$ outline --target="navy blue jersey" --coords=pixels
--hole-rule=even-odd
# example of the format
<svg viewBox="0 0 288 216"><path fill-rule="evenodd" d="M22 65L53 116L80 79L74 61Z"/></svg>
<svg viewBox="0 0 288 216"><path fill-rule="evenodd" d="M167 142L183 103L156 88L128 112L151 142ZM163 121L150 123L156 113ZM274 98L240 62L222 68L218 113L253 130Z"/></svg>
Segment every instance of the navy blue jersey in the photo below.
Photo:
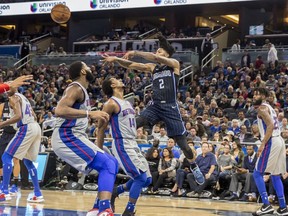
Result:
<svg viewBox="0 0 288 216"><path fill-rule="evenodd" d="M177 102L176 101L176 97L178 84L179 80L179 75L174 74L174 69L168 66L162 66L156 65L153 72L153 87L152 85L153 94L152 98L154 102L169 103Z"/></svg>

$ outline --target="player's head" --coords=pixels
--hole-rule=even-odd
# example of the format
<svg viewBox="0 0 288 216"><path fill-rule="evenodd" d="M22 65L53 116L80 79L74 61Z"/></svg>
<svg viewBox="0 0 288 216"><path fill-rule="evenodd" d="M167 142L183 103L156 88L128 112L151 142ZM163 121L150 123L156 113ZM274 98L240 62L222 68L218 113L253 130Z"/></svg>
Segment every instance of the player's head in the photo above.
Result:
<svg viewBox="0 0 288 216"><path fill-rule="evenodd" d="M118 90L122 91L124 90L123 87L125 87L125 86L121 80L120 79L116 79L116 78L111 77L106 79L105 79L102 84L102 89L104 93L105 94L109 97L113 96L114 92Z"/></svg>
<svg viewBox="0 0 288 216"><path fill-rule="evenodd" d="M261 105L262 102L266 100L266 98L268 98L270 94L271 93L267 90L269 89L263 88L259 87L261 88L255 88L254 91L253 100L253 104L257 106L257 105Z"/></svg>
<svg viewBox="0 0 288 216"><path fill-rule="evenodd" d="M174 54L175 50L174 49L171 45L166 39L166 38L161 35L158 35L157 37L159 40L159 47L161 47L157 50L156 55L158 55L166 57L170 57Z"/></svg>
<svg viewBox="0 0 288 216"><path fill-rule="evenodd" d="M91 71L91 70L84 62L80 61L76 61L71 64L69 68L69 74L70 78L74 81L82 77L83 76L85 76L87 81L91 83L92 82L94 81L94 77Z"/></svg>

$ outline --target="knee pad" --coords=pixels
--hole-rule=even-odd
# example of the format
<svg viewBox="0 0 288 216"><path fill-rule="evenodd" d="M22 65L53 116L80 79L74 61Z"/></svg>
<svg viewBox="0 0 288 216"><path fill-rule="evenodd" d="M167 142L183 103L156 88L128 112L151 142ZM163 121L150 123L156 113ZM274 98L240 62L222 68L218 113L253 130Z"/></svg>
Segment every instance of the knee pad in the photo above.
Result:
<svg viewBox="0 0 288 216"><path fill-rule="evenodd" d="M3 165L6 164L12 165L12 163L13 157L6 152L4 152L4 154L2 156L2 161Z"/></svg>
<svg viewBox="0 0 288 216"><path fill-rule="evenodd" d="M137 128L139 128L145 126L149 126L150 125L148 121L143 117L141 116L137 116L136 118L136 122Z"/></svg>
<svg viewBox="0 0 288 216"><path fill-rule="evenodd" d="M141 174L134 178L134 182L138 182L140 185L144 185L147 179L147 177L146 173L141 173Z"/></svg>
<svg viewBox="0 0 288 216"><path fill-rule="evenodd" d="M116 175L118 172L118 163L117 159L109 154L106 154L105 152L106 157L107 155L108 160L104 160L106 161L104 162L109 173L114 174L112 175Z"/></svg>
<svg viewBox="0 0 288 216"><path fill-rule="evenodd" d="M145 185L144 183L143 187L149 187L147 186L151 185L152 181L152 177L148 177L146 180Z"/></svg>
<svg viewBox="0 0 288 216"><path fill-rule="evenodd" d="M27 159L23 159L23 162L25 166L26 166L28 170L30 170L34 168L35 168L35 167L32 161L31 161Z"/></svg>

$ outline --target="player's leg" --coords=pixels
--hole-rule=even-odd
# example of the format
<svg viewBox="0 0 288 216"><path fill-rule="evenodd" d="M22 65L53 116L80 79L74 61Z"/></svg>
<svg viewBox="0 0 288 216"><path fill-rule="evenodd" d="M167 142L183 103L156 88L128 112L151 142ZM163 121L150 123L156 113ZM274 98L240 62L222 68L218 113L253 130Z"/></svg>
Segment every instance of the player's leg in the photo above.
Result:
<svg viewBox="0 0 288 216"><path fill-rule="evenodd" d="M263 206L258 209L253 215L259 215L272 213L275 211L274 210L270 203L268 199L268 195L263 177L267 167L269 159L269 157L271 162L271 159L269 155L271 150L271 140L266 144L263 151L258 159L256 163L255 168L253 175L257 188L262 200Z"/></svg>
<svg viewBox="0 0 288 216"><path fill-rule="evenodd" d="M205 183L205 179L199 168L195 162L194 162L196 158L196 151L193 152L191 148L188 146L186 134L187 132L181 117L180 111L177 104L163 104L161 108L161 115L160 113L161 118L165 123L166 124L168 136L173 138L177 144L183 152L186 158L187 158L191 165L190 166L191 172L194 174L196 182L201 185Z"/></svg>
<svg viewBox="0 0 288 216"><path fill-rule="evenodd" d="M13 156L12 156L5 151L3 155L2 154L3 172L3 179L2 192L4 195L1 194L0 197L0 201L4 201L10 199L11 199L9 194L9 190L8 190L10 179L12 172L12 164Z"/></svg>
<svg viewBox="0 0 288 216"><path fill-rule="evenodd" d="M19 159L15 158L13 158L13 165L14 163L13 170L13 178L11 182L12 187L11 185L10 193L11 195L15 195L18 191L18 181L20 173L20 163Z"/></svg>
<svg viewBox="0 0 288 216"><path fill-rule="evenodd" d="M40 190L40 188L38 180L37 170L32 161L28 159L23 159L23 162L27 168L28 171L32 180L32 181L34 188L34 195L33 197L28 199L29 202L37 202L37 203L45 201Z"/></svg>
<svg viewBox="0 0 288 216"><path fill-rule="evenodd" d="M159 109L158 111L156 105L152 104L152 105L147 106L145 110L141 112L139 116L136 117L136 122L137 128L139 128L145 126L150 126L150 127L160 121L159 115Z"/></svg>
<svg viewBox="0 0 288 216"><path fill-rule="evenodd" d="M118 163L116 159L112 156L106 153L103 153L99 151L96 155L93 160L88 166L90 168L97 170L99 174L98 179L98 187L99 185L98 192L99 192L98 197L95 201L93 208L94 209L99 209L99 212L105 212L109 213L109 215L112 213L110 201L114 184L117 172L118 172Z"/></svg>
<svg viewBox="0 0 288 216"><path fill-rule="evenodd" d="M278 152L274 154L279 156L273 157L274 159L277 158L276 160L275 167L275 171L271 173L271 177L274 189L275 189L278 199L279 204L279 208L277 210L277 214L280 215L288 215L288 211L285 198L283 182L282 182L280 173L281 174L286 172L286 150L284 141L282 139L277 141L278 137L274 137L276 138L271 138L278 144L276 149ZM274 148L271 149L274 150Z"/></svg>
<svg viewBox="0 0 288 216"><path fill-rule="evenodd" d="M126 207L124 213L121 215L125 216L128 216L134 213L136 203L145 184L147 180L147 176L146 173L141 173L139 176L135 177L130 189L129 196L129 200Z"/></svg>

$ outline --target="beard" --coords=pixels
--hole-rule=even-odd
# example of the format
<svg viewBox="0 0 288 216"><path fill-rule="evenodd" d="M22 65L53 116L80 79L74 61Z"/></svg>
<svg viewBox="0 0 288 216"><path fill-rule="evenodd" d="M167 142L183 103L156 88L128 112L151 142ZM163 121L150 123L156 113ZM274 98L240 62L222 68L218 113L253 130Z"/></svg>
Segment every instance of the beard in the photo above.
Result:
<svg viewBox="0 0 288 216"><path fill-rule="evenodd" d="M91 72L87 72L86 75L86 79L89 83L93 83L95 79L95 78Z"/></svg>
<svg viewBox="0 0 288 216"><path fill-rule="evenodd" d="M262 99L258 99L258 100L253 101L253 105L256 106L258 106L262 104Z"/></svg>

